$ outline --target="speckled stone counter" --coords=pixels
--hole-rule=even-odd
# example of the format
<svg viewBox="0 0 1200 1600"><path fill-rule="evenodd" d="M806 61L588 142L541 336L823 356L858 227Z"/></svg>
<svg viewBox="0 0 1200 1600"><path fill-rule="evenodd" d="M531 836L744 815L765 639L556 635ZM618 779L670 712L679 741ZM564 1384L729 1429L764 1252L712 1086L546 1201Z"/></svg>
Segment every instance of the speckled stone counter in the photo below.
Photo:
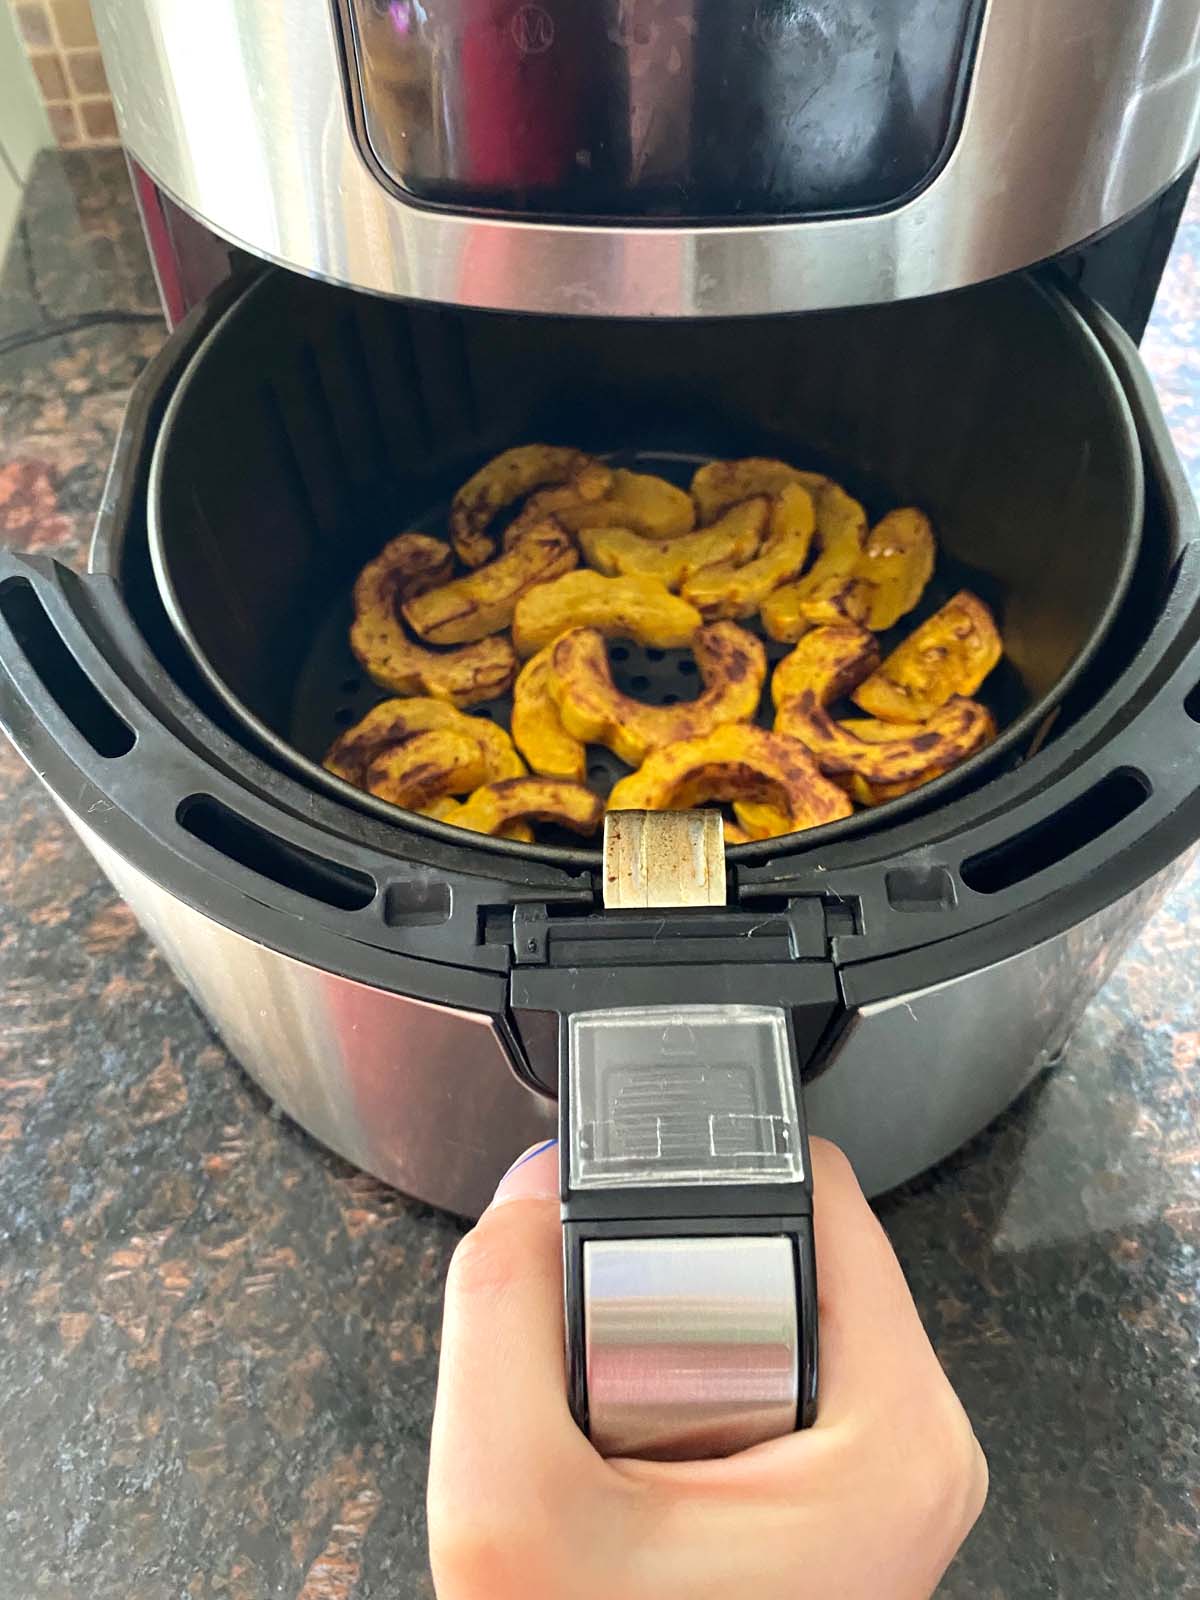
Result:
<svg viewBox="0 0 1200 1600"><path fill-rule="evenodd" d="M0 749L0 1600L394 1600L428 1594L422 1507L442 1276L460 1227L349 1169L275 1115L218 1044L17 756ZM952 1600L1200 1599L1200 875L1177 887L1089 1014L1060 1066L969 1149L880 1208L936 1344L975 1421L993 1468L989 1510L942 1590ZM156 324L99 327L0 355L0 538L81 561L127 388L163 335ZM44 158L0 284L0 338L93 308L153 309L154 295L120 159L107 153ZM1145 348L1194 481L1200 482L1200 206L1193 201Z"/></svg>

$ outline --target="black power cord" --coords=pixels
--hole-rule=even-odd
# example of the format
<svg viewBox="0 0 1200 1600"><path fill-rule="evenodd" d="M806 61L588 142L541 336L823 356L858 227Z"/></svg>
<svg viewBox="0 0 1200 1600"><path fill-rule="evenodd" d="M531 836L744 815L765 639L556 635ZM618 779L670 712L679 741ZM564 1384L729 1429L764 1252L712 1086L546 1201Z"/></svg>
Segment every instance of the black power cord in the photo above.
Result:
<svg viewBox="0 0 1200 1600"><path fill-rule="evenodd" d="M52 339L106 325L164 323L161 314L156 312L124 310L103 310L81 313L76 316L14 333L0 338L0 358L20 349Z"/></svg>

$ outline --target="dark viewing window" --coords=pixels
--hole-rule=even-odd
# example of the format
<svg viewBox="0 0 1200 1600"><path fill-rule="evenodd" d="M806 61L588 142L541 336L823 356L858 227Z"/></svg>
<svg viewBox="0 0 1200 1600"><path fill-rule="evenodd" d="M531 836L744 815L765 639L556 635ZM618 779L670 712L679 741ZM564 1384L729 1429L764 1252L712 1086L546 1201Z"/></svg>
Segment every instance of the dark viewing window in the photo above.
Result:
<svg viewBox="0 0 1200 1600"><path fill-rule="evenodd" d="M527 215L714 221L742 216L778 219L881 208L902 200L932 175L953 143L983 8L980 0L507 0L342 0L352 93L362 136L389 181L422 203Z"/></svg>

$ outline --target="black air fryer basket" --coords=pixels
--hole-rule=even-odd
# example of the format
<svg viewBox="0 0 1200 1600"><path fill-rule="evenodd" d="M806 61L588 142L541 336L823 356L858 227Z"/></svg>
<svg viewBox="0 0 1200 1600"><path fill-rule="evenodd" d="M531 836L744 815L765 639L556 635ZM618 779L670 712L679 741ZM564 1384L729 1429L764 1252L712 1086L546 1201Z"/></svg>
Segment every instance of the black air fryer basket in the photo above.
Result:
<svg viewBox="0 0 1200 1600"><path fill-rule="evenodd" d="M149 503L151 556L169 615L212 692L268 753L313 785L392 822L400 813L321 770L320 759L336 735L382 697L349 654L350 591L357 569L397 532L411 526L444 536L450 494L487 456L515 443L550 438L686 482L703 459L765 453L833 473L878 516L893 506L915 503L931 513L941 546L938 570L919 611L900 625L898 637L967 584L996 610L1006 656L982 690L1003 732L993 747L922 791L826 830L826 837L874 828L938 801L1030 749L1098 649L1129 587L1141 539L1143 484L1135 424L1123 389L1082 315L1058 292L1023 277L948 299L817 316L705 325L521 318L389 304L270 272L220 319L196 352L169 404L155 449ZM623 689L659 704L696 693L690 654L615 645L612 658ZM625 768L596 749L588 778L603 792ZM505 721L507 702L482 709ZM438 828L406 813L409 826Z"/></svg>

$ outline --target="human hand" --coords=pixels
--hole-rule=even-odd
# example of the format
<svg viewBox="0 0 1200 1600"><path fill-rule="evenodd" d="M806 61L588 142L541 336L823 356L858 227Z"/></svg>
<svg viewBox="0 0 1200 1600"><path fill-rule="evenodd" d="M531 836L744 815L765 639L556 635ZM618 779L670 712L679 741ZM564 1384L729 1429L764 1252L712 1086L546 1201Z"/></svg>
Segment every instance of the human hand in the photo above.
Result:
<svg viewBox="0 0 1200 1600"><path fill-rule="evenodd" d="M674 1463L600 1458L570 1416L565 1377L557 1149L541 1151L509 1171L488 1211L456 1250L448 1280L429 1484L429 1544L438 1600L723 1600L743 1593L768 1600L927 1600L980 1513L986 1496L988 1470L970 1424L925 1335L900 1267L846 1160L833 1145L814 1139L812 1148L820 1339L820 1411L814 1427L720 1460Z"/></svg>

